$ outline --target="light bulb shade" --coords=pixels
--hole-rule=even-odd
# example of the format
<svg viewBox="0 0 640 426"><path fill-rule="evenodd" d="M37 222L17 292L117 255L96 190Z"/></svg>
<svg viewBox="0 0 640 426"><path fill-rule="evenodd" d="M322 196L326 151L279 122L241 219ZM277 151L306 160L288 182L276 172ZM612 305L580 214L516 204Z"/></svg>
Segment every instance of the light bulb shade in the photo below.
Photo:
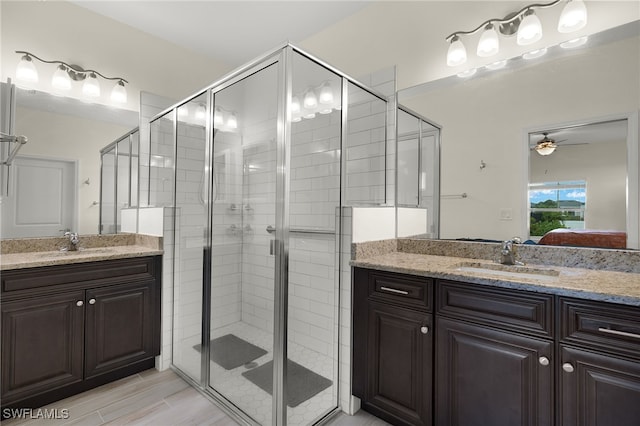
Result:
<svg viewBox="0 0 640 426"><path fill-rule="evenodd" d="M487 57L492 56L498 53L499 49L499 41L498 34L492 24L485 29L485 30L482 34L477 47L477 55L481 57Z"/></svg>
<svg viewBox="0 0 640 426"><path fill-rule="evenodd" d="M323 84L320 90L319 99L320 104L325 105L332 105L334 101L334 98L333 91L330 84L328 82Z"/></svg>
<svg viewBox="0 0 640 426"><path fill-rule="evenodd" d="M301 107L299 99L297 96L293 96L292 98L291 107L291 112L294 114L298 113L301 111Z"/></svg>
<svg viewBox="0 0 640 426"><path fill-rule="evenodd" d="M313 90L309 89L305 94L303 100L303 104L304 108L308 109L312 109L316 108L318 104L318 100Z"/></svg>
<svg viewBox="0 0 640 426"><path fill-rule="evenodd" d="M66 91L71 89L71 81L67 71L66 66L60 65L54 73L52 77L52 81L51 83L53 87L57 89Z"/></svg>
<svg viewBox="0 0 640 426"><path fill-rule="evenodd" d="M90 73L85 79L82 89L84 95L88 97L95 98L100 96L101 91L100 86L95 73Z"/></svg>
<svg viewBox="0 0 640 426"><path fill-rule="evenodd" d="M217 126L218 128L224 124L224 118L223 113L220 107L216 107L214 111L214 126Z"/></svg>
<svg viewBox="0 0 640 426"><path fill-rule="evenodd" d="M557 146L554 142L550 141L545 141L537 144L535 148L536 152L544 157L553 153L557 147Z"/></svg>
<svg viewBox="0 0 640 426"><path fill-rule="evenodd" d="M199 104L196 109L195 114L195 118L199 120L204 120L206 116L206 108L204 104Z"/></svg>
<svg viewBox="0 0 640 426"><path fill-rule="evenodd" d="M114 87L112 90L111 95L111 100L116 103L126 103L127 101L127 93L123 81L119 81Z"/></svg>
<svg viewBox="0 0 640 426"><path fill-rule="evenodd" d="M24 55L21 59L17 67L16 72L16 79L26 82L38 82L38 73L36 68L30 56Z"/></svg>
<svg viewBox="0 0 640 426"><path fill-rule="evenodd" d="M568 33L576 31L584 27L587 22L587 12L585 4L582 0L570 0L565 6L560 16L557 29L561 33Z"/></svg>
<svg viewBox="0 0 640 426"><path fill-rule="evenodd" d="M532 10L531 10L525 14L524 18L520 24L517 35L517 45L528 45L536 42L540 40L542 36L542 31L541 22Z"/></svg>
<svg viewBox="0 0 640 426"><path fill-rule="evenodd" d="M466 50L461 40L456 36L454 36L451 41L448 51L447 56L447 66L457 66L461 65L465 63L467 59L467 55Z"/></svg>
<svg viewBox="0 0 640 426"><path fill-rule="evenodd" d="M227 121L227 126L231 129L237 129L238 125L237 118L235 113L231 113Z"/></svg>

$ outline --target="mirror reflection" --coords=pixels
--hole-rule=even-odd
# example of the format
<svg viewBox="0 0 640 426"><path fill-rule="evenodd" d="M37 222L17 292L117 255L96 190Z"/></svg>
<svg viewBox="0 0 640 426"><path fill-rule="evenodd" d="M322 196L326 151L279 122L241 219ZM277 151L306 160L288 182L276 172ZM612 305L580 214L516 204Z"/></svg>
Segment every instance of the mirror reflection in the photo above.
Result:
<svg viewBox="0 0 640 426"><path fill-rule="evenodd" d="M16 100L14 133L27 136L28 142L20 151L10 168L9 193L2 199L2 238L59 236L67 229L84 234L95 234L99 232L100 200L100 150L138 125L138 113L53 95L39 91L16 88Z"/></svg>
<svg viewBox="0 0 640 426"><path fill-rule="evenodd" d="M497 71L480 70L471 78L450 77L400 91L398 95L399 102L442 125L441 208L440 238L449 239L472 239L505 240L515 236L541 238L530 234L529 221L533 214L529 197L529 184L555 182L557 192L564 185L578 185L573 181L587 181L584 187L565 188L575 192L586 191L586 204L583 224L575 224L566 217L562 219L564 229L579 225L591 231L613 231L627 233L627 248L638 248L638 112L640 108L640 22L636 21L589 37L587 44L577 49L563 49L558 46L549 46L547 56L535 60L511 59L507 67ZM578 124L600 123L613 120L620 120L621 131L628 136L617 142L596 144L559 142L557 150L545 160L560 165L555 179L544 179L553 171L537 164L544 159L531 147L544 138L544 131L558 141L569 137L566 133ZM602 153L615 149L624 150L625 159L615 160L616 166L607 163ZM607 191L608 201L598 203L594 191ZM578 172L577 164L591 165L589 174ZM576 207L571 213L580 218L580 208ZM446 194L466 194L457 198ZM582 128L582 134L595 127ZM607 190L598 187L609 185ZM563 173L573 169L575 173Z"/></svg>

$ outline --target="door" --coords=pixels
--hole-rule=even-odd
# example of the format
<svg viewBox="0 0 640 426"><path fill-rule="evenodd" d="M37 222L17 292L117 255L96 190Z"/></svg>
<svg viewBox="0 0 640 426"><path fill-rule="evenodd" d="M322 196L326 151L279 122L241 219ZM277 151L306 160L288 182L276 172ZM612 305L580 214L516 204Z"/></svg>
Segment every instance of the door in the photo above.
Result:
<svg viewBox="0 0 640 426"><path fill-rule="evenodd" d="M28 395L33 395L63 386L82 381L83 377L84 305L84 291L73 291L59 294L2 303L2 404L7 405Z"/></svg>
<svg viewBox="0 0 640 426"><path fill-rule="evenodd" d="M66 230L75 231L77 226L76 221L77 210L76 193L76 162L56 159L51 159L17 156L10 167L9 183L10 187L8 196L2 199L2 238L9 238L53 236L59 236Z"/></svg>
<svg viewBox="0 0 640 426"><path fill-rule="evenodd" d="M553 342L537 339L454 320L436 317L436 369L435 424L439 426L452 425L478 426L503 425L539 426L552 424L553 388Z"/></svg>
<svg viewBox="0 0 640 426"><path fill-rule="evenodd" d="M375 414L382 415L394 424L421 425L430 425L432 420L432 339L431 314L423 313L376 302L369 301L368 314L368 355L367 364L368 376L365 387L365 408Z"/></svg>
<svg viewBox="0 0 640 426"><path fill-rule="evenodd" d="M559 417L563 426L604 426L608 425L623 426L637 426L640 420L640 363L609 355L601 354L573 348L561 345L561 365L558 369L560 388L560 410Z"/></svg>
<svg viewBox="0 0 640 426"><path fill-rule="evenodd" d="M154 348L153 332L155 287L153 282L124 284L100 289L86 290L86 336L85 349L86 353L85 378L89 378L128 364L159 354L159 348Z"/></svg>

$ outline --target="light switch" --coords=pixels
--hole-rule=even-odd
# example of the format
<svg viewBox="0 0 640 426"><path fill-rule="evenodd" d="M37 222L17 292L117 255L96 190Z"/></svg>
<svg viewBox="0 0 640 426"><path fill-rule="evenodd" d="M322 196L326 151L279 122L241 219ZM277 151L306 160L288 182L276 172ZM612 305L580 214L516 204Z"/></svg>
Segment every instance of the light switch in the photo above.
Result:
<svg viewBox="0 0 640 426"><path fill-rule="evenodd" d="M499 214L499 219L504 221L508 221L512 220L512 209L510 208L501 208Z"/></svg>

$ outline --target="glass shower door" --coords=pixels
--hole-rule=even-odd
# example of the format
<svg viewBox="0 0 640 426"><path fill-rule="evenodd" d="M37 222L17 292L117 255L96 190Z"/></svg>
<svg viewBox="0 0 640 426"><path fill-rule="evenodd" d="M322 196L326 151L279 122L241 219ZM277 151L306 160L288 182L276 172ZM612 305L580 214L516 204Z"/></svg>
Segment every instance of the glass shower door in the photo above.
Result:
<svg viewBox="0 0 640 426"><path fill-rule="evenodd" d="M276 181L276 143L278 123L278 65L274 64L260 70L214 93L212 118L213 138L211 189L211 279L209 351L209 384L214 392L236 406L255 421L263 425L272 424L273 393L275 257Z"/></svg>

